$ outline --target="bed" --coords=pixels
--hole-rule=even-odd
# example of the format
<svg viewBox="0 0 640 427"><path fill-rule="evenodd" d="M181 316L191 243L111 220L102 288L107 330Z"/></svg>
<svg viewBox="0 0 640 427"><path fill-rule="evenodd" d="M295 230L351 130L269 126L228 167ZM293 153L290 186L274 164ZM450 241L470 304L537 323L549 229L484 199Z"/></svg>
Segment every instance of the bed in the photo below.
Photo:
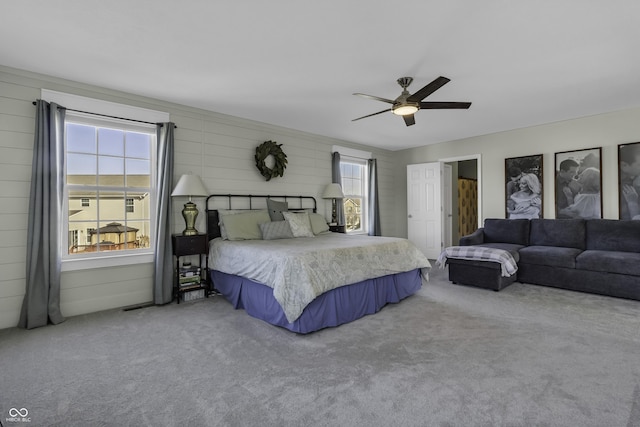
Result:
<svg viewBox="0 0 640 427"><path fill-rule="evenodd" d="M209 196L206 203L207 231L209 242L208 266L213 288L238 309L242 308L250 315L274 325L302 334L340 325L377 312L388 303L396 303L418 291L424 281L428 280L429 260L407 239L342 234L330 232L323 216L317 214L316 198L308 196L269 196L214 194Z"/></svg>

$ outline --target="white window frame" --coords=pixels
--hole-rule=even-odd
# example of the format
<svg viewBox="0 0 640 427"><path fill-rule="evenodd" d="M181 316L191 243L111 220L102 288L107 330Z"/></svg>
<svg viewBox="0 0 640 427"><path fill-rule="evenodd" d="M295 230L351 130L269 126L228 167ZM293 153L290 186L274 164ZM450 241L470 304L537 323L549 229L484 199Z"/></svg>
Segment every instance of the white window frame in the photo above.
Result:
<svg viewBox="0 0 640 427"><path fill-rule="evenodd" d="M368 234L368 206L369 202L368 193L368 163L365 159L341 155L340 164L341 162L341 167L343 163L356 164L362 167L361 188L362 195L360 196L344 194L345 198L343 201L343 210L344 208L344 200L351 198L362 198L361 215L361 227L359 230L347 231L347 234ZM345 209L345 218L347 214ZM344 184L343 186L343 193L344 191Z"/></svg>
<svg viewBox="0 0 640 427"><path fill-rule="evenodd" d="M99 114L153 123L170 122L169 113L89 98L70 94L42 89L41 94L41 99L61 105L67 108ZM64 247L68 240L68 216L65 216L61 229L60 244L60 252L63 256L61 270L69 271L146 263L154 262L153 244L148 250L126 250L110 252L101 252L72 257L66 256L69 249ZM151 229L156 230L153 222L156 203L155 195L152 200L150 213ZM155 177L157 160L152 157L152 186L156 181ZM65 185L65 203L64 212L68 213L66 189Z"/></svg>

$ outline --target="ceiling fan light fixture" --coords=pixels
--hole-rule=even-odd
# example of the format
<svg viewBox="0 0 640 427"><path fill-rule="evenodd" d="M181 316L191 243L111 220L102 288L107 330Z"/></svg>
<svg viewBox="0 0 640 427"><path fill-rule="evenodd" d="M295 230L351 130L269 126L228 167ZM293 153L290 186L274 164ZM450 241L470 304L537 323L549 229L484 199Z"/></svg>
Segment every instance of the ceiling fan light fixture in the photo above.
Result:
<svg viewBox="0 0 640 427"><path fill-rule="evenodd" d="M418 107L417 106L408 104L409 105L400 105L396 107L393 108L392 112L397 115L402 116L409 115L413 114L418 111Z"/></svg>

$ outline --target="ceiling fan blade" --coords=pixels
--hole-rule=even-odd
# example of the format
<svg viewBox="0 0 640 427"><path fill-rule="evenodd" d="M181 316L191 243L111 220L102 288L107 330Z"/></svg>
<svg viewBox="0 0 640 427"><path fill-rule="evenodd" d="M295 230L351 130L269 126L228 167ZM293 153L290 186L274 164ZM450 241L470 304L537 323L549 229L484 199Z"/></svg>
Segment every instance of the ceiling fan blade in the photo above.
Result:
<svg viewBox="0 0 640 427"><path fill-rule="evenodd" d="M359 96L367 98L384 102L392 104L394 103L394 101L388 99L370 95L359 93L354 93L353 95Z"/></svg>
<svg viewBox="0 0 640 427"><path fill-rule="evenodd" d="M450 81L447 77L440 76L407 98L407 101L412 102L419 102L437 90Z"/></svg>
<svg viewBox="0 0 640 427"><path fill-rule="evenodd" d="M356 121L359 120L373 116L387 112L391 111L391 109L388 109L384 110L374 113L361 117L352 120L352 121Z"/></svg>
<svg viewBox="0 0 640 427"><path fill-rule="evenodd" d="M414 114L409 114L411 115L404 115L403 118L405 122L406 126L410 126L415 124L415 119Z"/></svg>
<svg viewBox="0 0 640 427"><path fill-rule="evenodd" d="M471 102L420 102L420 109L467 109L471 106Z"/></svg>

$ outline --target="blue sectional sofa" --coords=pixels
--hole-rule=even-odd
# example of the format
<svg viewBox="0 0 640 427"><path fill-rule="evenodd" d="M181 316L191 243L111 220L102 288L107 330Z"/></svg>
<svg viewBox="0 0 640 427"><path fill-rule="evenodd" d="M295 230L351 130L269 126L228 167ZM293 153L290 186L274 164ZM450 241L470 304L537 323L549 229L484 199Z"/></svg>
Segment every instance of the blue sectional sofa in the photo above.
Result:
<svg viewBox="0 0 640 427"><path fill-rule="evenodd" d="M513 255L518 267L517 275L507 278L501 277L498 263L467 260L449 259L449 279L454 282L499 290L515 281L631 299L640 300L640 221L635 220L577 219L540 219L526 220L486 219L483 227L460 239L460 246L479 245L507 250Z"/></svg>

